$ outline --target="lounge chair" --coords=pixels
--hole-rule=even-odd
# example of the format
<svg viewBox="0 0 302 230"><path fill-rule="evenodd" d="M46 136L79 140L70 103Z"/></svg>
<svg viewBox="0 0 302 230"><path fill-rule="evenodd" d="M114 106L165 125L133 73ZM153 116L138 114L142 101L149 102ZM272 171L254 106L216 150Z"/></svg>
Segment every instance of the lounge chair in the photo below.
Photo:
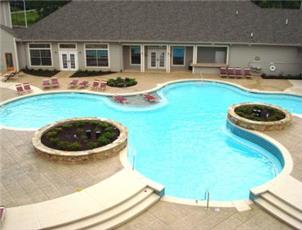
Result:
<svg viewBox="0 0 302 230"><path fill-rule="evenodd" d="M235 69L235 74L236 78L242 78L243 75L242 70L242 69L238 67L236 68Z"/></svg>
<svg viewBox="0 0 302 230"><path fill-rule="evenodd" d="M79 79L72 79L69 83L69 88L76 88L78 85Z"/></svg>
<svg viewBox="0 0 302 230"><path fill-rule="evenodd" d="M98 80L94 80L92 84L92 85L91 89L94 90L98 90L100 83L100 81Z"/></svg>
<svg viewBox="0 0 302 230"><path fill-rule="evenodd" d="M103 91L106 90L107 82L101 81L99 85L98 89Z"/></svg>
<svg viewBox="0 0 302 230"><path fill-rule="evenodd" d="M220 70L220 75L223 79L224 78L227 76L227 68L225 67L221 67Z"/></svg>
<svg viewBox="0 0 302 230"><path fill-rule="evenodd" d="M23 83L23 87L24 89L27 93L31 93L32 91L31 87L29 83Z"/></svg>
<svg viewBox="0 0 302 230"><path fill-rule="evenodd" d="M243 74L245 78L250 79L251 79L251 73L250 68L244 68L243 72L245 72Z"/></svg>
<svg viewBox="0 0 302 230"><path fill-rule="evenodd" d="M60 85L58 79L56 77L52 77L54 78L51 78L51 86L54 87L59 87Z"/></svg>
<svg viewBox="0 0 302 230"><path fill-rule="evenodd" d="M113 96L113 99L115 102L123 104L128 103L128 101L125 97L121 96Z"/></svg>
<svg viewBox="0 0 302 230"><path fill-rule="evenodd" d="M81 88L87 88L89 86L89 82L85 80L83 81L82 81L78 84L79 88L83 89Z"/></svg>
<svg viewBox="0 0 302 230"><path fill-rule="evenodd" d="M146 101L151 102L157 102L158 100L158 98L152 95L148 94L144 94L143 96Z"/></svg>
<svg viewBox="0 0 302 230"><path fill-rule="evenodd" d="M12 70L11 70L7 72L3 75L3 81L8 81L8 80L17 78L18 75L17 74L18 72L14 69Z"/></svg>
<svg viewBox="0 0 302 230"><path fill-rule="evenodd" d="M16 84L15 88L16 86L16 90L19 96L20 95L27 93L26 92L23 87L22 84Z"/></svg>
<svg viewBox="0 0 302 230"><path fill-rule="evenodd" d="M43 79L42 84L43 89L51 88L51 84L49 79Z"/></svg>
<svg viewBox="0 0 302 230"><path fill-rule="evenodd" d="M234 78L235 74L235 68L229 67L227 70L227 74L229 78Z"/></svg>

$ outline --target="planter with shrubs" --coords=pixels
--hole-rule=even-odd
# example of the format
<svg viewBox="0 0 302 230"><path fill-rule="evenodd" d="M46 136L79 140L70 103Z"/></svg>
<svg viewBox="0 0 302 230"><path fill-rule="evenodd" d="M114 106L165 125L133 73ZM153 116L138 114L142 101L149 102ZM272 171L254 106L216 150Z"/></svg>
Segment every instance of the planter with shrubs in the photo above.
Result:
<svg viewBox="0 0 302 230"><path fill-rule="evenodd" d="M73 162L83 161L93 159L101 159L113 156L120 152L127 144L127 131L125 127L118 123L107 119L89 118L77 118L60 121L46 126L37 131L32 139L35 150L50 159L55 160L59 160Z"/></svg>
<svg viewBox="0 0 302 230"><path fill-rule="evenodd" d="M124 78L118 77L115 79L110 79L107 81L107 85L113 87L118 87L120 88L133 86L137 84L137 81L133 78Z"/></svg>
<svg viewBox="0 0 302 230"><path fill-rule="evenodd" d="M234 105L229 108L228 115L228 119L233 123L244 128L261 131L281 130L285 128L290 125L292 118L291 114L287 111L279 107L273 105L257 103L243 103L241 104Z"/></svg>

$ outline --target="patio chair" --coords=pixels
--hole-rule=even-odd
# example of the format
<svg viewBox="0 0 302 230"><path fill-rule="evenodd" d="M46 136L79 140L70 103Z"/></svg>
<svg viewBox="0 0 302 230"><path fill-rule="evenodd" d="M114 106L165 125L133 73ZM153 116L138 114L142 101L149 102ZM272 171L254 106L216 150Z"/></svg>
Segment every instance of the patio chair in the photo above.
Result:
<svg viewBox="0 0 302 230"><path fill-rule="evenodd" d="M51 78L51 86L54 87L59 87L60 85L58 79L56 77L52 77L54 78Z"/></svg>
<svg viewBox="0 0 302 230"><path fill-rule="evenodd" d="M78 85L79 79L72 79L69 83L69 88L76 88Z"/></svg>
<svg viewBox="0 0 302 230"><path fill-rule="evenodd" d="M150 94L144 94L143 96L145 101L152 102L157 102L158 100L158 98Z"/></svg>
<svg viewBox="0 0 302 230"><path fill-rule="evenodd" d="M85 80L83 81L82 81L78 84L79 88L84 89L82 88L87 88L89 86L89 82Z"/></svg>
<svg viewBox="0 0 302 230"><path fill-rule="evenodd" d="M18 72L14 69L12 70L11 70L7 72L3 75L3 80L1 81L5 81L4 82L12 79L16 79L18 75L17 76Z"/></svg>
<svg viewBox="0 0 302 230"><path fill-rule="evenodd" d="M107 82L103 81L101 81L99 85L98 89L104 91L106 90Z"/></svg>
<svg viewBox="0 0 302 230"><path fill-rule="evenodd" d="M251 72L250 68L244 68L243 73L244 77L248 79L251 79Z"/></svg>
<svg viewBox="0 0 302 230"><path fill-rule="evenodd" d="M26 92L23 87L22 84L16 84L15 88L16 87L17 94L20 95L27 93Z"/></svg>
<svg viewBox="0 0 302 230"><path fill-rule="evenodd" d="M227 68L225 67L220 67L220 77L225 78L227 75Z"/></svg>
<svg viewBox="0 0 302 230"><path fill-rule="evenodd" d="M43 89L51 88L51 84L49 79L43 79L42 84Z"/></svg>
<svg viewBox="0 0 302 230"><path fill-rule="evenodd" d="M94 80L92 84L91 90L98 90L100 83L100 81L98 80Z"/></svg>
<svg viewBox="0 0 302 230"><path fill-rule="evenodd" d="M115 102L123 104L128 103L128 101L125 97L121 96L113 96L113 99Z"/></svg>
<svg viewBox="0 0 302 230"><path fill-rule="evenodd" d="M243 75L242 70L242 69L238 67L236 68L235 69L235 74L236 78L242 78Z"/></svg>
<svg viewBox="0 0 302 230"><path fill-rule="evenodd" d="M234 78L235 74L235 68L231 67L230 66L227 70L227 76L230 78Z"/></svg>
<svg viewBox="0 0 302 230"><path fill-rule="evenodd" d="M24 89L27 93L31 93L32 91L31 87L29 83L23 83L23 87Z"/></svg>

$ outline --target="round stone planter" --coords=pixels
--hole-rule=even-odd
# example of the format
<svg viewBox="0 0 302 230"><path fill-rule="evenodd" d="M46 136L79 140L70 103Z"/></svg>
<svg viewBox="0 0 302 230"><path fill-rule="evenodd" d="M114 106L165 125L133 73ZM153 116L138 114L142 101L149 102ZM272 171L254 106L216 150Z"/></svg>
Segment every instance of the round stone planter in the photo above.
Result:
<svg viewBox="0 0 302 230"><path fill-rule="evenodd" d="M256 103L240 103L242 104L237 104L230 107L228 111L228 119L233 123L241 127L248 129L260 131L264 131L281 130L285 129L286 127L290 125L292 118L291 114L287 111L279 107L272 105L268 104ZM256 121L248 119L238 115L235 111L235 109L243 105L260 105L267 106L280 111L284 113L286 115L283 119L275 121Z"/></svg>
<svg viewBox="0 0 302 230"><path fill-rule="evenodd" d="M32 141L35 151L42 156L54 161L75 162L82 162L90 160L96 160L108 158L118 154L119 152L127 146L127 139L128 135L126 127L119 123L108 119L92 118L75 118L71 119L68 119L56 122L48 125L36 131L32 139ZM80 151L66 151L54 149L49 147L45 145L41 142L41 137L50 129L55 127L73 121L103 121L111 124L119 129L120 133L117 139L111 143L107 145L100 147L92 149Z"/></svg>

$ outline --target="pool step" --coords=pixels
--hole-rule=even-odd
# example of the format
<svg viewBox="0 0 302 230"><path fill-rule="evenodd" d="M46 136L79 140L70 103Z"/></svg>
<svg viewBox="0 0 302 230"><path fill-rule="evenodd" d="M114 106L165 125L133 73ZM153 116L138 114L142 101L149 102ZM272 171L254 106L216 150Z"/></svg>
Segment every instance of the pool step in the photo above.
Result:
<svg viewBox="0 0 302 230"><path fill-rule="evenodd" d="M97 229L108 229L116 227L124 223L130 219L136 216L152 205L160 199L160 197L154 193L154 190L148 187L146 187L137 194L116 206L102 212L96 214L92 216L87 217L65 225L62 225L55 227L49 229L62 229L66 230L81 229L91 229L94 227Z"/></svg>
<svg viewBox="0 0 302 230"><path fill-rule="evenodd" d="M294 218L300 221L302 221L302 212L292 205L291 205L286 202L285 202L273 194L269 192L262 194L261 197L262 198L271 204L275 206L283 211Z"/></svg>
<svg viewBox="0 0 302 230"><path fill-rule="evenodd" d="M302 221L298 220L285 212L274 204L274 205L264 199L260 197L259 197L255 199L254 202L267 211L279 219L283 221L289 225L297 229L302 229Z"/></svg>

